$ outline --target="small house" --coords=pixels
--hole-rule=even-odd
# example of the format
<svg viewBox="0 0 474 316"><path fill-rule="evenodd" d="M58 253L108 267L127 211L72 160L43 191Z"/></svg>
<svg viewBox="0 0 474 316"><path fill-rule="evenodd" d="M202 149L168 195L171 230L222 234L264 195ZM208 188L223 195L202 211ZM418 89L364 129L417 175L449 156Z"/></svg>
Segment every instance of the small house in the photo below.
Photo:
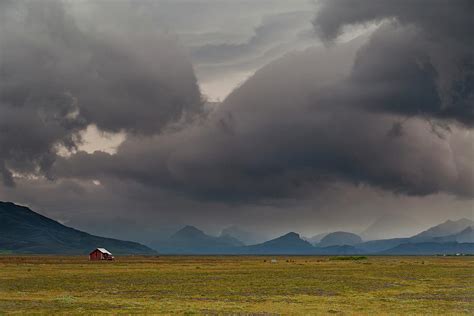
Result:
<svg viewBox="0 0 474 316"><path fill-rule="evenodd" d="M89 255L89 260L114 260L114 256L109 251L104 248L96 248L96 249L92 251Z"/></svg>

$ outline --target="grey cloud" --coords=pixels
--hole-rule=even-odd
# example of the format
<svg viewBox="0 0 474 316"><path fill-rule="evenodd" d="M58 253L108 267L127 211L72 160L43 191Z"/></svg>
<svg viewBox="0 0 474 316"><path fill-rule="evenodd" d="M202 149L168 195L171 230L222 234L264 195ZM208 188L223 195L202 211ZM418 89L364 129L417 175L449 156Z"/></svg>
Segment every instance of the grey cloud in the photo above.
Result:
<svg viewBox="0 0 474 316"><path fill-rule="evenodd" d="M200 82L206 93L212 98L226 96L231 85L235 85L246 76L269 62L292 50L301 49L317 44L312 31L311 20L315 6L308 0L294 0L290 2L285 0L239 1L194 0L174 1L163 0L147 1L121 1L107 6L107 11L102 10L104 1L69 1L68 3L81 25L88 28L91 23L97 31L123 29L122 25L109 22L110 20L127 21L140 21L151 28L170 30L176 34L181 44L188 50ZM126 28L132 27L138 33L143 32L143 27L133 25ZM227 82L225 86L220 85L216 88L216 82ZM207 88L210 84L214 88Z"/></svg>
<svg viewBox="0 0 474 316"><path fill-rule="evenodd" d="M171 35L153 32L153 21L160 10L145 10L157 2L121 2L123 6L88 2L95 14L89 18L76 3L68 1L65 9L52 2L49 11L38 6L20 6L14 1L7 4L16 12L0 10L0 43L9 43L0 49L0 173L7 185L17 181L17 188L0 186L0 197L28 203L37 208L51 210L53 217L86 226L87 219L98 219L97 223L109 223L111 213L117 215L115 236L125 236L121 231L133 217L137 227L150 227L149 237L159 225L194 224L206 226L262 222L268 231L279 233L288 230L289 221L307 229L327 227L324 218L332 218L333 227L348 218L356 222L361 214L375 215L383 208L397 213L399 207L417 212L419 204L426 214L456 205L457 214L466 214L472 200L455 199L474 197L473 138L468 106L472 106L469 58L461 65L454 62L460 56L471 56L469 38L459 35L449 38L443 28L393 13L376 14L375 20L396 16L395 21L388 21L368 40L363 37L349 43L291 53L262 68L206 116L193 116L193 120L173 124L186 113L200 112L200 98L191 66ZM79 143L78 132L91 122L108 131L126 130L128 136L115 154L78 152L70 157L57 157L55 147L61 144L72 149ZM328 40L336 35L342 25L365 22L375 18L340 19L333 14L338 23L322 29ZM229 50L225 49L222 60L234 58L232 49L249 37L247 31L234 37ZM200 16L194 10L186 22L187 15L179 16L187 31ZM194 1L161 1L171 7L180 2L196 8ZM222 24L234 11L220 17L217 9L204 17L218 16ZM210 40L213 49L222 44L222 33ZM30 176L44 174L56 182ZM233 5L231 11L238 6L234 0L218 6ZM34 12L28 25L22 18ZM327 1L321 12L333 6ZM16 173L26 174L15 180ZM438 125L443 129L433 134ZM431 122L441 118L444 123Z"/></svg>
<svg viewBox="0 0 474 316"><path fill-rule="evenodd" d="M423 195L445 192L461 196L474 197L473 168L464 162L474 159L468 145L472 137L454 129L448 139L441 139L432 133L428 123L415 119L404 123L402 134L395 137L390 136L391 126L401 118L391 115L367 112L362 108L349 105L331 106L324 102L319 103L318 94L324 94L350 73L353 59L362 43L358 41L324 51L315 49L293 54L266 66L228 97L220 107L205 120L176 133L163 134L152 138L128 139L119 149L116 156L99 153L92 155L81 153L72 158L59 161L56 171L63 177L89 177L102 174L182 193L197 199L252 203L265 200L307 195L316 188L323 188L339 182L367 185L402 194Z"/></svg>
<svg viewBox="0 0 474 316"><path fill-rule="evenodd" d="M88 124L94 124L104 131L124 131L140 134L152 134L160 132L166 125L181 118L188 113L198 113L201 109L201 98L192 66L172 36L144 26L140 33L134 34L134 27L127 28L127 21L107 21L111 23L121 24L121 29L115 32L111 31L96 32L79 28L74 17L69 13L67 7L61 1L45 1L40 3L28 1L3 2L0 35L0 162L4 183L13 184L12 173L24 173L50 176L49 169L56 158L58 145L73 150L81 141L79 134ZM104 3L101 10L105 13L111 4ZM139 21L134 20L129 24L139 25Z"/></svg>
<svg viewBox="0 0 474 316"><path fill-rule="evenodd" d="M296 39L298 35L302 30L309 29L310 24L309 22L312 12L298 11L294 12L287 12L269 16L263 18L261 24L255 28L254 34L243 43L213 43L202 45L191 49L193 61L199 64L222 64L231 61L246 60L262 54L271 49L280 45L290 38L291 40ZM307 37L308 43L311 38Z"/></svg>
<svg viewBox="0 0 474 316"><path fill-rule="evenodd" d="M359 0L355 1L338 0L323 2L314 24L320 36L327 40L331 40L341 33L344 26L392 19L379 29L368 44L359 53L352 74L346 83L337 88L337 93L341 95L339 102L348 102L365 105L377 110L386 111L411 116L415 115L455 121L472 127L474 123L474 40L470 32L474 27L474 4L470 1L459 0L451 1L431 1L419 0L407 2L403 1L381 1Z"/></svg>
<svg viewBox="0 0 474 316"><path fill-rule="evenodd" d="M312 11L294 11L301 8L297 5L294 10L270 14L262 16L261 21L255 23L254 30L243 39L233 38L224 33L212 40L206 40L188 46L195 66L197 75L204 86L208 84L216 84L219 80L225 82L232 82L236 86L247 74L251 74L259 68L291 51L300 50L320 44L316 41L312 33L310 20L313 15ZM218 88L217 95L225 92ZM236 78L232 78L236 73L241 75Z"/></svg>
<svg viewBox="0 0 474 316"><path fill-rule="evenodd" d="M472 19L472 12L474 9L474 4L469 0L455 0L451 1L437 0L424 0L402 1L380 0L322 0L314 24L317 29L322 36L327 39L331 39L341 34L343 26L366 23L375 20L382 20L388 18L395 18L404 24L413 24L422 28L424 32L431 34L437 39L444 39L452 37L456 40L467 41L472 43L473 39L469 34L469 30L474 26L474 22Z"/></svg>

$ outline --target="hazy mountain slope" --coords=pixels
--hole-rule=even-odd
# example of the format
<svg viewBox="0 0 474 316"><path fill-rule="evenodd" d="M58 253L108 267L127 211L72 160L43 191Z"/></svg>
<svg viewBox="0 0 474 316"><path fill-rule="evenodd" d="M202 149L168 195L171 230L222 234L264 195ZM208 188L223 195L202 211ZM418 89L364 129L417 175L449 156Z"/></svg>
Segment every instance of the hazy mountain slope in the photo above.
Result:
<svg viewBox="0 0 474 316"><path fill-rule="evenodd" d="M460 231L459 230L472 222L464 219L459 221L449 221L433 227L421 233L409 238L397 238L367 241L357 245L357 247L369 252L378 252L385 251L403 244L436 243L458 242L459 243L474 243L474 230L472 226L469 226ZM448 233L454 231L458 231L457 233L451 234Z"/></svg>
<svg viewBox="0 0 474 316"><path fill-rule="evenodd" d="M432 240L436 242L449 242L470 243L474 243L474 226L470 226L458 233L451 235L440 237L434 237Z"/></svg>
<svg viewBox="0 0 474 316"><path fill-rule="evenodd" d="M97 247L103 247L115 254L151 254L155 252L151 249L138 243L96 236L65 226L53 220L34 212L28 208L8 202L0 202L0 250L7 250L18 253L35 253L44 254L48 253L71 254L85 254Z"/></svg>
<svg viewBox="0 0 474 316"><path fill-rule="evenodd" d="M161 243L157 246L158 250L163 253L178 254L211 254L228 253L233 251L233 249L244 245L242 242L230 236L222 236L218 237L207 235L202 231L192 226L186 226Z"/></svg>
<svg viewBox="0 0 474 316"><path fill-rule="evenodd" d="M250 231L234 225L235 226L230 226L225 228L222 230L220 235L221 237L225 236L229 236L242 242L246 245L250 245L263 242L264 241L268 240L266 236L257 232Z"/></svg>
<svg viewBox="0 0 474 316"><path fill-rule="evenodd" d="M459 233L455 235L455 240L460 243L474 243L474 227L472 226L470 226Z"/></svg>
<svg viewBox="0 0 474 316"><path fill-rule="evenodd" d="M400 245L401 244L410 242L410 238L393 238L391 239L373 240L365 242L362 243L357 245L358 248L370 253L372 253L384 251L395 247Z"/></svg>
<svg viewBox="0 0 474 316"><path fill-rule="evenodd" d="M451 235L456 234L471 226L474 226L474 222L468 219L464 218L456 221L449 220L443 223L430 228L429 229L418 234L410 238L413 243L414 242L429 241L435 237L442 237Z"/></svg>
<svg viewBox="0 0 474 316"><path fill-rule="evenodd" d="M323 238L329 234L327 233L322 233L318 234L308 238L302 238L305 240L309 242L314 245L320 242L322 238Z"/></svg>
<svg viewBox="0 0 474 316"><path fill-rule="evenodd" d="M358 244L362 242L362 239L357 235L352 233L346 232L334 232L327 235L323 238L321 240L317 245L319 247L337 246L350 245L354 245Z"/></svg>
<svg viewBox="0 0 474 316"><path fill-rule="evenodd" d="M376 240L396 238L411 236L419 231L420 224L415 220L409 216L398 214L386 214L377 219L363 231L360 235L364 240Z"/></svg>

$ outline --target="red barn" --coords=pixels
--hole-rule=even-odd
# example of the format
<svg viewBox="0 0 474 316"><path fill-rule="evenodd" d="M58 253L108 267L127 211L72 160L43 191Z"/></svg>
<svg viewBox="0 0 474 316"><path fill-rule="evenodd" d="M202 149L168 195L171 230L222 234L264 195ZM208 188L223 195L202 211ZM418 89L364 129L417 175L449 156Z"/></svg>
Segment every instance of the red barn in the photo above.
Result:
<svg viewBox="0 0 474 316"><path fill-rule="evenodd" d="M89 255L89 260L114 260L114 256L109 251L104 248L96 248L96 249L92 251Z"/></svg>

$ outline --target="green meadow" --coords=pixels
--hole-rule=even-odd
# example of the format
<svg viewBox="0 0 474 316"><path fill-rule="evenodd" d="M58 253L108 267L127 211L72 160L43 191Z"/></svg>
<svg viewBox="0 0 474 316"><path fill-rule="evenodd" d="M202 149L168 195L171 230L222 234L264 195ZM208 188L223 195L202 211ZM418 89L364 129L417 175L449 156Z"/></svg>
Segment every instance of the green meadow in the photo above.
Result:
<svg viewBox="0 0 474 316"><path fill-rule="evenodd" d="M279 257L199 256L119 257L113 262L89 262L86 257L24 256L1 255L0 260L0 314L88 314L226 314L259 315L274 314L297 315L335 314L348 315L380 314L417 315L439 315L474 314L474 257L354 257L343 260L332 257Z"/></svg>

